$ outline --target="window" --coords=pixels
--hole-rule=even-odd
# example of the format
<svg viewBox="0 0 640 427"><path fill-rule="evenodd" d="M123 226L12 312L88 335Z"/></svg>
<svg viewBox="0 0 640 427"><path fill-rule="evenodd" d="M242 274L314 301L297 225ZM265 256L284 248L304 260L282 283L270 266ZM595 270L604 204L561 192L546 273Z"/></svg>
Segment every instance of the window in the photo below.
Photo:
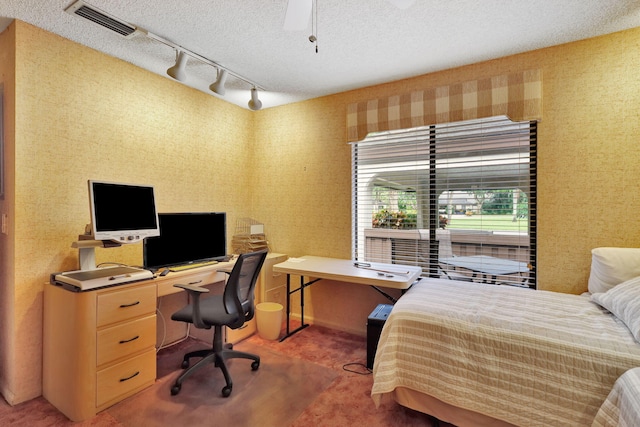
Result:
<svg viewBox="0 0 640 427"><path fill-rule="evenodd" d="M535 287L536 122L513 122L504 116L370 134L363 140L352 145L354 218L353 252L356 259L365 261L409 264L422 266L424 276L447 278L454 273L463 279Z"/></svg>

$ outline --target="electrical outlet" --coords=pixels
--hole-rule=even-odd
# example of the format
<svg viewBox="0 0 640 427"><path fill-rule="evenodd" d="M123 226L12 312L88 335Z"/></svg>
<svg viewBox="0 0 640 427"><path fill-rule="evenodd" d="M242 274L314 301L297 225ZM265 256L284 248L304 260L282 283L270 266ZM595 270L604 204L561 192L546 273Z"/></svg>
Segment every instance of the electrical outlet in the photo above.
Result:
<svg viewBox="0 0 640 427"><path fill-rule="evenodd" d="M8 217L6 213L3 213L1 216L1 230L2 234L8 234Z"/></svg>

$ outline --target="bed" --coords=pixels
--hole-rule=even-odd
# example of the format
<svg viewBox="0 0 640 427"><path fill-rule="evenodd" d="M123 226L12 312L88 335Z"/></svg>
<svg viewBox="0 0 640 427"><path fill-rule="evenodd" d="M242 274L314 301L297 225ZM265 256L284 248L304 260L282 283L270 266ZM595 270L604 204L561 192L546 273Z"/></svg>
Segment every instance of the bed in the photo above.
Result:
<svg viewBox="0 0 640 427"><path fill-rule="evenodd" d="M628 371L640 366L640 249L597 248L593 252L588 294L578 295L441 279L425 279L413 286L394 306L383 328L375 358L372 397L376 406L385 398L391 398L406 406L459 426L604 426L611 425L622 400L609 397L617 380ZM640 415L640 404L624 411Z"/></svg>
<svg viewBox="0 0 640 427"><path fill-rule="evenodd" d="M604 403L600 406L593 423L593 427L608 426L631 427L640 426L640 411L637 410L640 406L640 368L634 368L627 371L618 378Z"/></svg>

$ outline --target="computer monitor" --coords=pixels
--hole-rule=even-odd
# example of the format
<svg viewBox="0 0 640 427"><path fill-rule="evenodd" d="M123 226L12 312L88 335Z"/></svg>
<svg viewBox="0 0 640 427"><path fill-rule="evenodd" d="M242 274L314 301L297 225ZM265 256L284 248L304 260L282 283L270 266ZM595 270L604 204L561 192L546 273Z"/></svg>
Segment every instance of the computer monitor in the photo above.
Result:
<svg viewBox="0 0 640 427"><path fill-rule="evenodd" d="M158 236L160 232L158 218L155 203L154 187L149 185L138 185L89 180L89 194L91 217L91 231L95 240L108 240L120 243L131 243L142 242L144 238Z"/></svg>
<svg viewBox="0 0 640 427"><path fill-rule="evenodd" d="M155 270L159 268L199 263L209 261L219 261L224 259L227 254L226 225L226 212L192 212L190 213L159 213L160 236L145 239L143 252L144 268Z"/></svg>

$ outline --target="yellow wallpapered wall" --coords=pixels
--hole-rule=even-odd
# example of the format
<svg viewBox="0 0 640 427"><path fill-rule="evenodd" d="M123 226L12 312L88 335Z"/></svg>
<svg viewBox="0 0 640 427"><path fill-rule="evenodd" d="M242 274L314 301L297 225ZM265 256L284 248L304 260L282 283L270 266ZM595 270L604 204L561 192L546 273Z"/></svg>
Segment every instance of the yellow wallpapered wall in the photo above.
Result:
<svg viewBox="0 0 640 427"><path fill-rule="evenodd" d="M13 398L12 392L6 384L15 384L17 380L13 367L15 359L16 347L13 343L14 339L14 311L16 290L13 285L14 269L14 240L8 237L13 235L12 222L8 222L8 234L0 233L0 391L8 400ZM0 200L0 212L9 214L13 218L13 204L4 201L13 199L13 184L14 180L13 157L13 150L15 111L12 107L15 101L15 87L14 83L15 73L15 33L11 31L5 31L0 36L0 83L3 93L3 107L4 159L4 181L5 195Z"/></svg>
<svg viewBox="0 0 640 427"><path fill-rule="evenodd" d="M77 250L70 247L89 221L87 179L98 179L118 182L147 183L155 186L158 211L163 212L204 211L227 211L231 231L237 218L250 215L250 147L253 133L251 112L157 75L148 72L18 21L9 28L16 33L16 72L15 201L15 214L10 217L15 229L15 276L7 282L15 291L13 320L15 324L6 346L15 350L14 359L9 361L11 375L3 376L3 388L19 402L23 396L35 397L41 393L42 289L51 272L78 269ZM124 262L136 265L142 265L142 244L112 249L97 249L97 262Z"/></svg>
<svg viewBox="0 0 640 427"><path fill-rule="evenodd" d="M3 394L9 388L17 402L38 394L41 381L41 292L49 272L75 268L78 254L68 246L88 221L87 178L155 184L160 210L227 210L231 235L237 217L248 216L264 222L273 250L295 256L309 254L347 258L351 255L351 183L350 148L346 142L346 106L350 103L419 89L534 68L543 70L543 119L539 125L538 277L540 289L577 293L586 290L591 248L598 246L640 246L640 235L634 215L640 208L640 199L635 196L637 178L640 93L636 72L640 67L640 28L629 31L276 108L250 112L24 24L19 23L8 31L16 31L17 74L15 207L16 279L0 274L4 283L15 291L13 329L2 332L17 355L2 368ZM322 281L310 288L305 313L320 323L364 334L368 312L385 299L368 288ZM98 259L139 263L141 248L101 250Z"/></svg>
<svg viewBox="0 0 640 427"><path fill-rule="evenodd" d="M270 222L279 221L296 226L273 228L272 239L290 256L308 254L350 257L350 190L347 183L351 182L350 149L346 142L346 108L350 103L528 69L541 69L543 76L543 118L538 127L538 289L578 293L586 291L592 248L602 246L640 247L640 231L635 216L640 210L640 198L636 197L640 156L640 80L640 28L445 71L258 112L256 120L256 149L264 152L261 167L268 172L269 179L257 184L263 197L254 201L254 211L263 213ZM365 289L322 282L310 288L311 299L304 308L317 322L363 332L367 314L376 302L386 302ZM277 152L279 156L267 156L268 152ZM277 183L284 185L286 189L279 189Z"/></svg>
<svg viewBox="0 0 640 427"><path fill-rule="evenodd" d="M346 106L350 103L428 87L433 87L526 69L541 69L543 74L543 117L538 127L538 288L573 293L585 292L590 264L590 249L600 246L640 246L640 231L635 216L640 206L640 198L635 196L639 175L637 166L640 161L640 97L640 28L605 36L536 51L340 94L299 104L259 112L256 128L258 145L267 150L283 142L280 159L269 158L263 166L273 172L269 176L277 182L293 183L301 179L303 165L290 162L283 169L274 166L283 159L300 155L302 145L310 150L324 150L330 158L313 167L326 175L318 174L316 191L306 189L295 193L306 200L316 200L313 207L305 205L306 213L314 212L315 216L307 219L305 242L298 242L299 228L277 228L277 240L287 242L293 256L308 252L330 254L335 250L336 241L330 242L323 238L330 232L317 227L322 222L346 226L340 234L340 253L348 257L350 215L346 205L334 201L335 189L327 193L323 185L328 181L337 185L338 194L349 194L345 184L350 180L349 146L344 141ZM287 206L270 206L271 215L285 217ZM317 159L307 152L300 158L310 163ZM255 210L268 209L258 201ZM292 207L300 202L289 199Z"/></svg>

